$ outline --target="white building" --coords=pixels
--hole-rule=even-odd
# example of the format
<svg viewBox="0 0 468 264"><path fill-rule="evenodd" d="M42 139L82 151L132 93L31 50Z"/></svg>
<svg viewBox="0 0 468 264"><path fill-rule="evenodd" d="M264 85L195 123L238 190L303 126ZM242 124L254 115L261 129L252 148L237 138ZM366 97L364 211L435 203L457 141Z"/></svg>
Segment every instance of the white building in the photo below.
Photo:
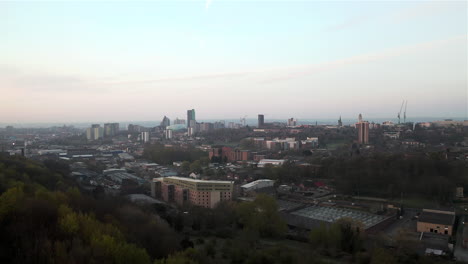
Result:
<svg viewBox="0 0 468 264"><path fill-rule="evenodd" d="M241 188L243 191L244 192L248 192L253 191L259 189L270 187L273 187L275 182L274 180L264 179L259 179L261 180L254 181L247 184L241 186Z"/></svg>
<svg viewBox="0 0 468 264"><path fill-rule="evenodd" d="M173 131L170 129L166 129L165 132L165 138L168 139L172 139L173 135Z"/></svg>
<svg viewBox="0 0 468 264"><path fill-rule="evenodd" d="M260 167L265 167L265 165L270 164L274 166L282 166L280 165L284 164L285 160L281 160L267 159L264 159L260 160L257 166Z"/></svg>
<svg viewBox="0 0 468 264"><path fill-rule="evenodd" d="M148 142L149 142L150 138L150 133L148 132L142 132L141 135L141 141L145 143Z"/></svg>

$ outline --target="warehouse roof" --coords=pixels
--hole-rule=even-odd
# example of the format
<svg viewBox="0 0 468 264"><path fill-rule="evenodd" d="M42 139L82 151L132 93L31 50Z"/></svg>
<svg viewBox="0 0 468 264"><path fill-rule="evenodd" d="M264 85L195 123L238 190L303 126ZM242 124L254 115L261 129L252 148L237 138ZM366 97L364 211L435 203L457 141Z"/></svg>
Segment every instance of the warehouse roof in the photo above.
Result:
<svg viewBox="0 0 468 264"><path fill-rule="evenodd" d="M417 222L421 222L437 224L448 226L449 225L453 225L455 220L455 215L449 214L439 213L429 212L423 211L420 215Z"/></svg>

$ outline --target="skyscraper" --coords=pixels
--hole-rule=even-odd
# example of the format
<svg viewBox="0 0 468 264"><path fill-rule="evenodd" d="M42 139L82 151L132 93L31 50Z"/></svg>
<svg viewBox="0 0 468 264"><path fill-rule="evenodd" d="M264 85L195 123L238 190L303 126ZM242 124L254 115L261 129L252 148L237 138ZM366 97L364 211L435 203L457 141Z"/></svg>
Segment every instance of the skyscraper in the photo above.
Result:
<svg viewBox="0 0 468 264"><path fill-rule="evenodd" d="M187 110L187 126L190 127L195 127L196 122L195 111L194 109L190 110Z"/></svg>
<svg viewBox="0 0 468 264"><path fill-rule="evenodd" d="M103 137L104 133L104 129L98 124L93 124L90 129L89 127L86 132L86 136L88 140L97 140Z"/></svg>
<svg viewBox="0 0 468 264"><path fill-rule="evenodd" d="M107 137L111 137L117 135L119 130L119 123L105 123L104 126L104 136Z"/></svg>
<svg viewBox="0 0 468 264"><path fill-rule="evenodd" d="M293 118L289 118L291 119L288 119L287 124L289 126L296 126L297 124L297 120Z"/></svg>
<svg viewBox="0 0 468 264"><path fill-rule="evenodd" d="M263 114L259 114L258 117L258 126L259 128L264 126L264 116Z"/></svg>
<svg viewBox="0 0 468 264"><path fill-rule="evenodd" d="M363 115L359 114L359 121L356 125L356 127L358 130L358 143L361 144L368 144L369 142L369 122L365 121L362 120L362 116Z"/></svg>
<svg viewBox="0 0 468 264"><path fill-rule="evenodd" d="M150 133L148 132L142 132L141 135L141 141L145 143L149 142L150 138Z"/></svg>
<svg viewBox="0 0 468 264"><path fill-rule="evenodd" d="M170 126L170 119L167 117L165 115L160 125L165 129L167 126Z"/></svg>
<svg viewBox="0 0 468 264"><path fill-rule="evenodd" d="M185 124L185 120L183 119L176 118L174 121L174 125L178 125L183 124L184 125Z"/></svg>
<svg viewBox="0 0 468 264"><path fill-rule="evenodd" d="M343 126L341 115L338 121L338 127L342 127L342 124Z"/></svg>
<svg viewBox="0 0 468 264"><path fill-rule="evenodd" d="M173 134L171 129L168 129L164 131L165 138L168 139L172 139L172 136Z"/></svg>

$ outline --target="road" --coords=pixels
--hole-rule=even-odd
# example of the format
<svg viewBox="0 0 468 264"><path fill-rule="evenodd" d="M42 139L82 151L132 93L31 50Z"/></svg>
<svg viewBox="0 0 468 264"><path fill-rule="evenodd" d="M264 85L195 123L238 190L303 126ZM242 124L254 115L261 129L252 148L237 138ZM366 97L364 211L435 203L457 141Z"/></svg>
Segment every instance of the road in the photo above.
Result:
<svg viewBox="0 0 468 264"><path fill-rule="evenodd" d="M454 253L455 258L459 261L468 262L468 249L463 248L463 230L464 226L465 216L462 216L460 219L457 231L457 235L456 236L457 238Z"/></svg>
<svg viewBox="0 0 468 264"><path fill-rule="evenodd" d="M416 209L405 209L405 212L402 218L397 220L392 224L388 227L386 228L385 233L391 236L391 237L395 237L400 229L404 229L408 230L412 232L416 232L416 219L411 219L420 211Z"/></svg>

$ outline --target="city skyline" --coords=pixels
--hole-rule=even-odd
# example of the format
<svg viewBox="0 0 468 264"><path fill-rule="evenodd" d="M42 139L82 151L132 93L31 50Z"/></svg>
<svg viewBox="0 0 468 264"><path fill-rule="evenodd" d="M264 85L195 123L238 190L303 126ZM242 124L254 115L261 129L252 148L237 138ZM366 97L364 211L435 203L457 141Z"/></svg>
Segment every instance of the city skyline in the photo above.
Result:
<svg viewBox="0 0 468 264"><path fill-rule="evenodd" d="M158 120L163 116L184 118L186 109L196 109L199 119L233 119L246 115L253 119L261 111L267 119L284 119L292 117L300 119L350 118L362 112L368 118L395 118L402 100L408 100L408 117L466 118L467 114L467 50L466 2L325 2L320 1L278 2L257 2L201 1L171 3L164 1L131 3L123 2L70 2L0 2L0 33L9 38L0 44L0 86L2 90L0 101L0 123L92 122L132 120Z"/></svg>

